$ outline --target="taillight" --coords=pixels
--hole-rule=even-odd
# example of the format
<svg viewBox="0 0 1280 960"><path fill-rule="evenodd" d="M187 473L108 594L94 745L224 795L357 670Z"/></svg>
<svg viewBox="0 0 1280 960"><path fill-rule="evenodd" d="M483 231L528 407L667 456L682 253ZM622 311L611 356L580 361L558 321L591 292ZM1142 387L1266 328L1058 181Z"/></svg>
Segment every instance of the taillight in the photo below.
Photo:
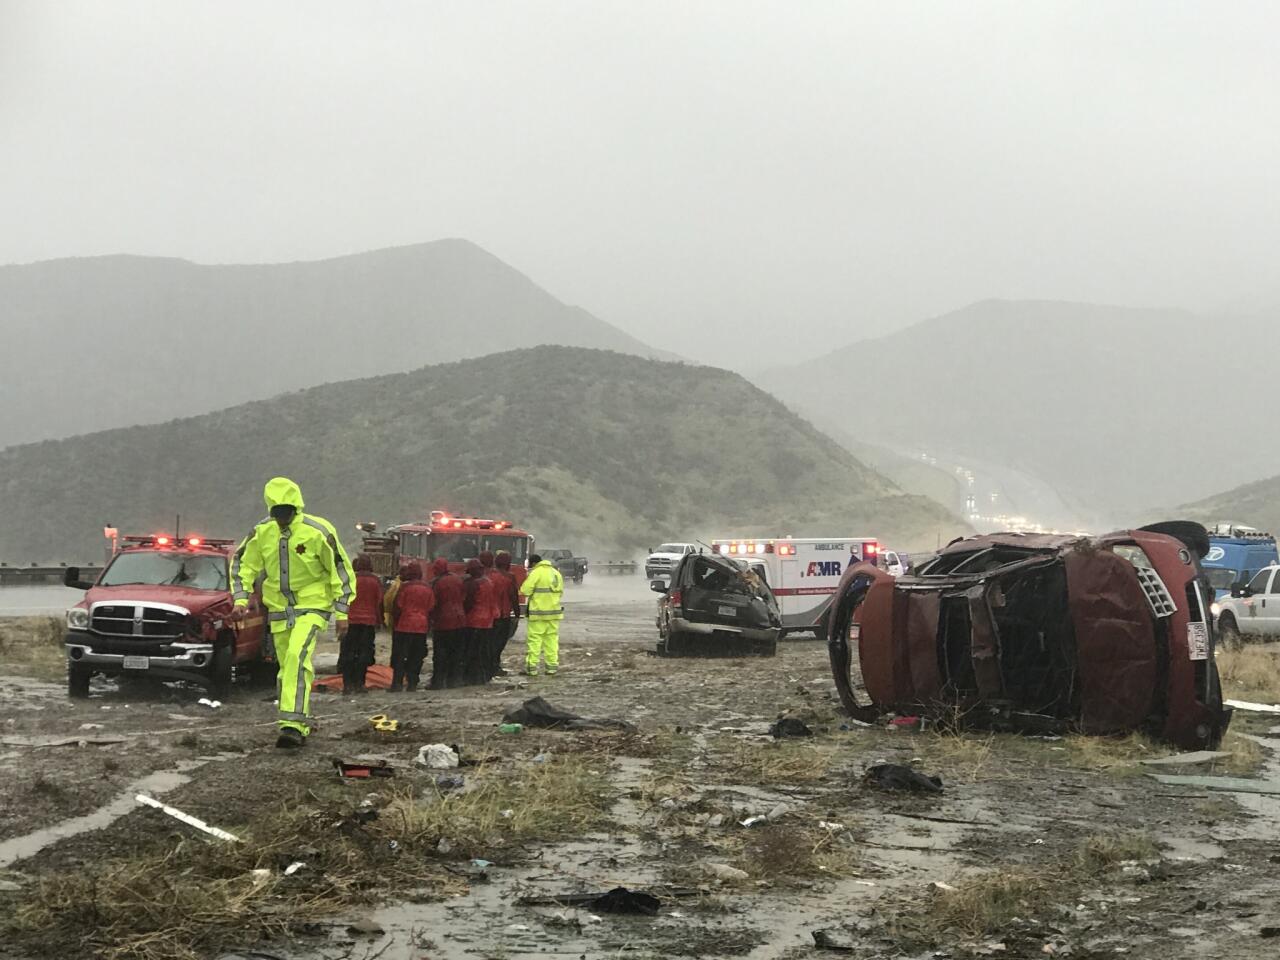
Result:
<svg viewBox="0 0 1280 960"><path fill-rule="evenodd" d="M863 544L863 560L874 563L878 556L879 551L877 542L868 542Z"/></svg>
<svg viewBox="0 0 1280 960"><path fill-rule="evenodd" d="M682 601L682 592L678 589L669 593L669 598L672 605L679 606Z"/></svg>

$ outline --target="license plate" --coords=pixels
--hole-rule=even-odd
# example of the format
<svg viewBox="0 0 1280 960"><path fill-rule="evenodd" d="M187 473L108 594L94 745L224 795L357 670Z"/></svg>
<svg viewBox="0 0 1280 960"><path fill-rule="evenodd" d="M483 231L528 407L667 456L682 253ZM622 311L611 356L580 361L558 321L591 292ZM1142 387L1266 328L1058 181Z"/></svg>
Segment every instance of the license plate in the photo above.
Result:
<svg viewBox="0 0 1280 960"><path fill-rule="evenodd" d="M736 607L732 606L718 606L718 612L720 616L736 616L738 611Z"/></svg>
<svg viewBox="0 0 1280 960"><path fill-rule="evenodd" d="M143 656L125 656L123 659L123 669L128 670L148 670L150 664L149 657Z"/></svg>

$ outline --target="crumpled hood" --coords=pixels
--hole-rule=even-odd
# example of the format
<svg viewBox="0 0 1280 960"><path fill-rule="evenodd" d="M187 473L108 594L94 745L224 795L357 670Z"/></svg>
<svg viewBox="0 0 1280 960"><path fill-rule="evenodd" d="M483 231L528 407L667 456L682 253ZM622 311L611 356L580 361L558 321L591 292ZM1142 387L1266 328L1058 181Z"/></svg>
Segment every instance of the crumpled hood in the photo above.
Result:
<svg viewBox="0 0 1280 960"><path fill-rule="evenodd" d="M484 575L484 568L478 558L472 558L467 561L465 567L466 573L470 576L474 578L480 577Z"/></svg>
<svg viewBox="0 0 1280 960"><path fill-rule="evenodd" d="M264 489L264 499L268 509L280 505L287 505L295 507L301 513L304 503L299 486L293 481L284 477L275 477L268 481Z"/></svg>

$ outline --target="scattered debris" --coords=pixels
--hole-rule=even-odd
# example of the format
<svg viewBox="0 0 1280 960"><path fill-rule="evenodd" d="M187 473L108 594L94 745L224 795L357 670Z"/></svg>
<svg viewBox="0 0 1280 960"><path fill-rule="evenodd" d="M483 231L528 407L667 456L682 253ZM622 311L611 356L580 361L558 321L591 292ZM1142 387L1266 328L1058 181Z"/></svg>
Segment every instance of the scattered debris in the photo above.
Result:
<svg viewBox="0 0 1280 960"><path fill-rule="evenodd" d="M459 766L459 755L448 745L438 743L421 746L415 762L424 765L431 769L444 769L455 768Z"/></svg>
<svg viewBox="0 0 1280 960"><path fill-rule="evenodd" d="M103 729L103 724L97 723L83 723L79 725L79 729L84 730L90 730Z"/></svg>
<svg viewBox="0 0 1280 960"><path fill-rule="evenodd" d="M382 732L396 732L399 728L399 720L390 718L387 714L376 714L367 719L375 731Z"/></svg>
<svg viewBox="0 0 1280 960"><path fill-rule="evenodd" d="M385 931L382 926L370 919L363 919L351 923L346 929L348 933L357 934L372 937L378 937L384 935Z"/></svg>
<svg viewBox="0 0 1280 960"><path fill-rule="evenodd" d="M207 698L201 698L196 702L201 705L206 706L212 709L219 709L222 705L221 701Z"/></svg>
<svg viewBox="0 0 1280 960"><path fill-rule="evenodd" d="M499 725L499 732L503 734L520 734L523 730L523 725L519 723L503 723Z"/></svg>
<svg viewBox="0 0 1280 960"><path fill-rule="evenodd" d="M749 879L749 875L744 871L723 863L703 863L703 868L705 872L719 880L725 881L740 882Z"/></svg>
<svg viewBox="0 0 1280 960"><path fill-rule="evenodd" d="M296 861L290 864L289 864L283 872L285 876L291 876L303 869L306 868L307 864L301 861Z"/></svg>
<svg viewBox="0 0 1280 960"><path fill-rule="evenodd" d="M1231 700L1225 700L1224 704L1230 707L1248 712L1256 712L1280 714L1280 705L1258 703L1245 701Z"/></svg>
<svg viewBox="0 0 1280 960"><path fill-rule="evenodd" d="M517 901L521 906L569 906L592 907L602 912L653 916L657 914L661 906L661 900L652 894L621 887L617 887L604 892L588 893L570 893L546 895L534 895L522 897ZM595 918L589 922L598 922L599 918Z"/></svg>
<svg viewBox="0 0 1280 960"><path fill-rule="evenodd" d="M83 747L91 745L96 746L116 745L127 742L127 738L122 736L58 737L40 737L10 736L0 739L0 745L43 748L50 747L75 746Z"/></svg>
<svg viewBox="0 0 1280 960"><path fill-rule="evenodd" d="M240 838L230 833L214 827L195 817L144 794L138 794L135 799L139 803L158 809L167 815L218 839L231 842L240 842Z"/></svg>
<svg viewBox="0 0 1280 960"><path fill-rule="evenodd" d="M351 779L389 778L394 776L394 770L386 759L374 762L362 761L345 761L339 758L333 758L332 763L341 778Z"/></svg>
<svg viewBox="0 0 1280 960"><path fill-rule="evenodd" d="M936 894L946 893L950 895L959 891L956 887L943 881L933 881L927 886L930 892Z"/></svg>
<svg viewBox="0 0 1280 960"><path fill-rule="evenodd" d="M815 947L821 950L850 953L855 950L856 944L852 936L843 930L833 929L821 929L812 931Z"/></svg>
<svg viewBox="0 0 1280 960"><path fill-rule="evenodd" d="M863 779L866 784L882 789L935 793L942 792L943 785L940 777L926 775L910 767L899 764L876 764L866 769Z"/></svg>
<svg viewBox="0 0 1280 960"><path fill-rule="evenodd" d="M1140 760L1141 764L1149 766L1175 766L1196 765L1230 757L1230 753L1223 751L1193 751L1195 752L1182 753L1169 756Z"/></svg>
<svg viewBox="0 0 1280 960"><path fill-rule="evenodd" d="M1168 785L1192 786L1221 791L1270 795L1280 795L1280 781L1209 776L1177 776L1154 774L1148 774L1159 782Z"/></svg>
<svg viewBox="0 0 1280 960"><path fill-rule="evenodd" d="M747 828L754 827L767 822L767 817L763 815L754 815L740 821L740 825Z"/></svg>
<svg viewBox="0 0 1280 960"><path fill-rule="evenodd" d="M795 717L782 717L769 727L769 733L776 739L797 737L811 737L815 734L807 724Z"/></svg>
<svg viewBox="0 0 1280 960"><path fill-rule="evenodd" d="M503 718L504 724L517 724L530 727L554 729L619 729L634 733L636 728L629 722L617 719L594 719L584 718L554 706L539 696L527 700L519 707L508 711Z"/></svg>
<svg viewBox="0 0 1280 960"><path fill-rule="evenodd" d="M459 774L453 775L438 775L435 779L435 785L438 790L442 792L446 792L463 789L465 786L465 778Z"/></svg>
<svg viewBox="0 0 1280 960"><path fill-rule="evenodd" d="M546 763L551 759L552 755L550 752L544 752L538 754L532 758L531 763Z"/></svg>

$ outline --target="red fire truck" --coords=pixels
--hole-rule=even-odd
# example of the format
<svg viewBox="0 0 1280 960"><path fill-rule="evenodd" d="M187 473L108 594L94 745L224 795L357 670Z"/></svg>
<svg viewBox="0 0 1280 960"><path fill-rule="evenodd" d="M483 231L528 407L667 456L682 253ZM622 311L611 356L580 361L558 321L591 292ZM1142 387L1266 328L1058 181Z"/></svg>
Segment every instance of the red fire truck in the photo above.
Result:
<svg viewBox="0 0 1280 960"><path fill-rule="evenodd" d="M379 534L372 523L357 524L363 533L363 551L371 558L375 573L385 577L395 576L402 561L419 560L426 569L435 558L444 557L449 563L452 572L462 572L467 560L478 557L482 551L506 551L511 555L513 565L525 565L533 549L534 539L529 533L514 527L511 521L452 516L442 511L433 511L426 520L398 524Z"/></svg>

